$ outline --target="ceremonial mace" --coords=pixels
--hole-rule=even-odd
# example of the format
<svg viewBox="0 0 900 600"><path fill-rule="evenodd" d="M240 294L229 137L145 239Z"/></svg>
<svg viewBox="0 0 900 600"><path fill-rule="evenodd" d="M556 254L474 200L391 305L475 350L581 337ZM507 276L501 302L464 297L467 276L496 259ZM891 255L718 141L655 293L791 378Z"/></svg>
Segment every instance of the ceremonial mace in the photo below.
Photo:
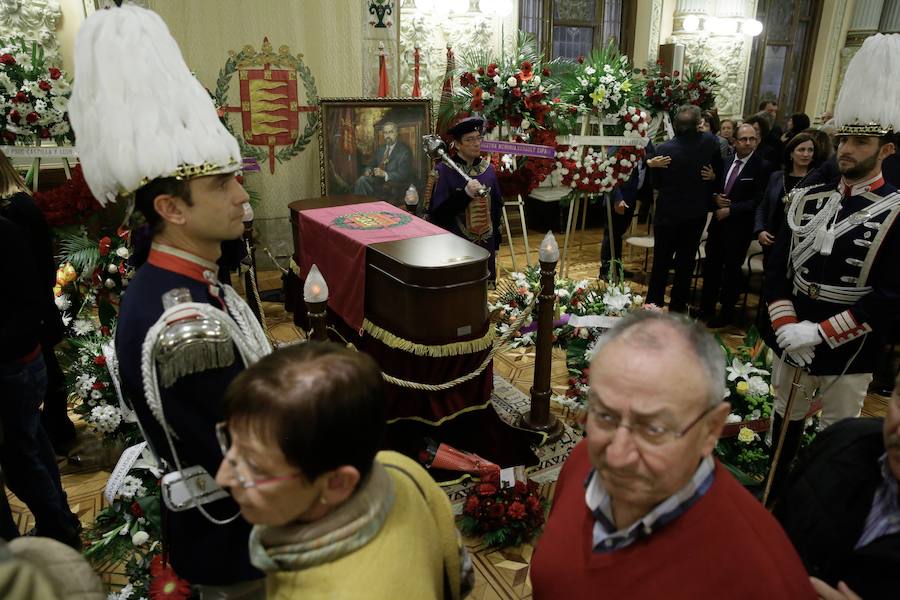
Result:
<svg viewBox="0 0 900 600"><path fill-rule="evenodd" d="M467 183L473 180L446 152L446 144L442 138L436 134L423 135L423 148L425 152L432 160L439 159L462 176ZM486 197L490 194L491 188L483 185L478 192L478 196Z"/></svg>
<svg viewBox="0 0 900 600"><path fill-rule="evenodd" d="M784 412L781 429L780 429L773 456L772 464L766 479L762 500L763 506L767 506L773 483L775 474L780 461L787 430L790 423L790 417L796 394L800 384L801 370L798 366L795 370Z"/></svg>

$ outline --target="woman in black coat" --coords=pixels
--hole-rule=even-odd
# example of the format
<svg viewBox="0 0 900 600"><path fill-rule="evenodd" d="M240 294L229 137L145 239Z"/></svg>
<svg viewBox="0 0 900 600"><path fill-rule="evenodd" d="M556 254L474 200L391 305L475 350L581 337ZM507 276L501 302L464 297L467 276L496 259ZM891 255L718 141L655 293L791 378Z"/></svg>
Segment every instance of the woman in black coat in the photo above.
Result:
<svg viewBox="0 0 900 600"><path fill-rule="evenodd" d="M815 142L811 135L801 132L789 141L785 149L784 169L772 173L762 200L756 210L754 232L764 252L764 260L768 258L768 253L785 221L785 203L789 192L800 183L816 167L813 163L816 152Z"/></svg>

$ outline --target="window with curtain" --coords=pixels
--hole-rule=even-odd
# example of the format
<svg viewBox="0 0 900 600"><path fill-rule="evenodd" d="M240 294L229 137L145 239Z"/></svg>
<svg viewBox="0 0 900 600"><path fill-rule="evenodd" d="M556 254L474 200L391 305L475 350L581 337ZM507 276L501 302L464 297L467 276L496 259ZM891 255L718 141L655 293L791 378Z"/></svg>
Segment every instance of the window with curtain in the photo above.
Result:
<svg viewBox="0 0 900 600"><path fill-rule="evenodd" d="M533 34L543 55L549 59L564 57L574 59L581 55L588 55L595 48L603 47L612 40L622 53L630 55L633 46L634 28L634 5L637 0L520 0L520 29Z"/></svg>

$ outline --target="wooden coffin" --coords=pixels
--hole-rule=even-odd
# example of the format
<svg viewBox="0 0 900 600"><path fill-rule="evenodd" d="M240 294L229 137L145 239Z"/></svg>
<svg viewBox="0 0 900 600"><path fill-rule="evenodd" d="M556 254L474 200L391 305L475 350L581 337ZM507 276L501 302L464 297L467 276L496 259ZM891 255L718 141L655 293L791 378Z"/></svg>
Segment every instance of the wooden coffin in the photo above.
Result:
<svg viewBox="0 0 900 600"><path fill-rule="evenodd" d="M450 233L372 244L366 248L365 318L400 338L423 344L444 344L478 338L485 334L489 325L487 306L488 251ZM300 211L310 209L370 202L375 199L359 196L327 196L299 200L290 204L295 263L300 264L301 254Z"/></svg>

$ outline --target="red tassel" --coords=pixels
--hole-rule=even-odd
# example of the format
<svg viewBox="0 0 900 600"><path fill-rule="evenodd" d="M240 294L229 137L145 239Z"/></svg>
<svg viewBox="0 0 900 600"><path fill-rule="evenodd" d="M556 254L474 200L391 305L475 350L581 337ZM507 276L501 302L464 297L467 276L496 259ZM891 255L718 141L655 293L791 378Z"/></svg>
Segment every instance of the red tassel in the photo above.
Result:
<svg viewBox="0 0 900 600"><path fill-rule="evenodd" d="M414 51L414 82L412 92L412 97L420 97L421 94L420 89L419 76L420 78L420 51L417 46Z"/></svg>
<svg viewBox="0 0 900 600"><path fill-rule="evenodd" d="M383 47L380 52L379 61L379 74L378 97L385 97L389 96L389 86L386 65L386 60Z"/></svg>

